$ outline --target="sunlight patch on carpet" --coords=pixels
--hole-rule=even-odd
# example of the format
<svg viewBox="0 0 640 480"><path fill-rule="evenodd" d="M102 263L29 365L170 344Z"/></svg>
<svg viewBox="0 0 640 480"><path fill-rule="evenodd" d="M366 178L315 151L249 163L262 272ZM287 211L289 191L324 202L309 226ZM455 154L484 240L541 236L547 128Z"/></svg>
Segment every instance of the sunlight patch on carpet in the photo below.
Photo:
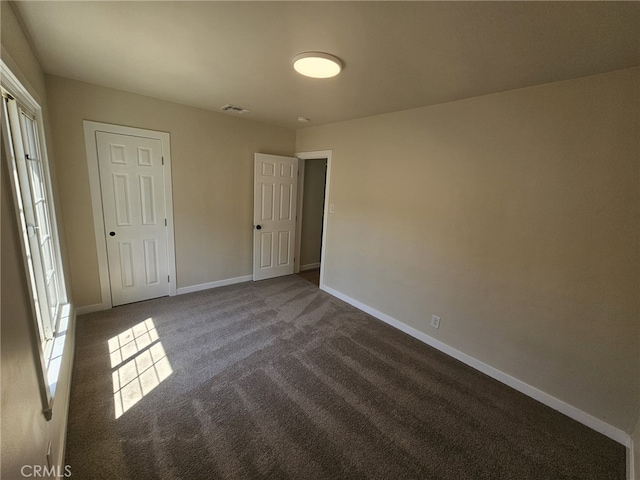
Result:
<svg viewBox="0 0 640 480"><path fill-rule="evenodd" d="M172 369L152 318L148 319L109 339L108 343L111 362L114 398L115 418L119 419L122 415L173 373Z"/></svg>

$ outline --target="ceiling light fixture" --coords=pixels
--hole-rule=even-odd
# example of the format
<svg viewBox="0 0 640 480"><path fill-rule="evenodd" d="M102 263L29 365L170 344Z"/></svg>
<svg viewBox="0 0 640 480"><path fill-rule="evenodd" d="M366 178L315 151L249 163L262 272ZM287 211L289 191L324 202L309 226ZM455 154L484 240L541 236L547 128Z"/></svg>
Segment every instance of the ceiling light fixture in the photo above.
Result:
<svg viewBox="0 0 640 480"><path fill-rule="evenodd" d="M317 52L306 52L296 55L293 59L293 68L299 73L306 76L314 78L328 78L336 76L341 72L342 66L342 62L336 57L327 53Z"/></svg>

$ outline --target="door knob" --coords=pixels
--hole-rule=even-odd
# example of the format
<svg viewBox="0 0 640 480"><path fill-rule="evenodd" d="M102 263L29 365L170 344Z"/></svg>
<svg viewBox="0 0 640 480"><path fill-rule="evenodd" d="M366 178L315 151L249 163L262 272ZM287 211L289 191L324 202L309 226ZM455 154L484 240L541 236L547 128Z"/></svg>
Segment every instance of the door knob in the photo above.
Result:
<svg viewBox="0 0 640 480"><path fill-rule="evenodd" d="M260 225L256 225L256 229L259 230L263 227Z"/></svg>
<svg viewBox="0 0 640 480"><path fill-rule="evenodd" d="M115 236L117 234L113 231L112 231L108 234L111 236Z"/></svg>

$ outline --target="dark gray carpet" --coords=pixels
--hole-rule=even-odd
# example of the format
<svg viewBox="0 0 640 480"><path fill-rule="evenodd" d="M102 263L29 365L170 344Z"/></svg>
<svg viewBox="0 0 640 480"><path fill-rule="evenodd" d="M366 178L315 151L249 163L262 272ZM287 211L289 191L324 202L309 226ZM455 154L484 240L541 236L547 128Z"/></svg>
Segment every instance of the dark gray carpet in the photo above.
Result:
<svg viewBox="0 0 640 480"><path fill-rule="evenodd" d="M291 276L133 304L79 317L68 431L66 460L76 479L421 479L534 479L625 479L625 450L622 446L334 298L299 277Z"/></svg>

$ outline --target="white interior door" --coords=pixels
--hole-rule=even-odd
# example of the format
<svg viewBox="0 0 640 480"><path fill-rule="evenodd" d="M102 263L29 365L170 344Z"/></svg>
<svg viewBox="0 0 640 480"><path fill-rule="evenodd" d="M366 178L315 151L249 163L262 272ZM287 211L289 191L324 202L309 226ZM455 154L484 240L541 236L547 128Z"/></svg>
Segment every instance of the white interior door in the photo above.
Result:
<svg viewBox="0 0 640 480"><path fill-rule="evenodd" d="M113 306L169 295L170 291L168 260L164 166L162 156L162 142L158 139L103 132L96 132L98 158L112 301Z"/></svg>
<svg viewBox="0 0 640 480"><path fill-rule="evenodd" d="M294 263L298 169L298 158L259 154L255 153L254 187L254 247L253 280L260 280L294 273Z"/></svg>

